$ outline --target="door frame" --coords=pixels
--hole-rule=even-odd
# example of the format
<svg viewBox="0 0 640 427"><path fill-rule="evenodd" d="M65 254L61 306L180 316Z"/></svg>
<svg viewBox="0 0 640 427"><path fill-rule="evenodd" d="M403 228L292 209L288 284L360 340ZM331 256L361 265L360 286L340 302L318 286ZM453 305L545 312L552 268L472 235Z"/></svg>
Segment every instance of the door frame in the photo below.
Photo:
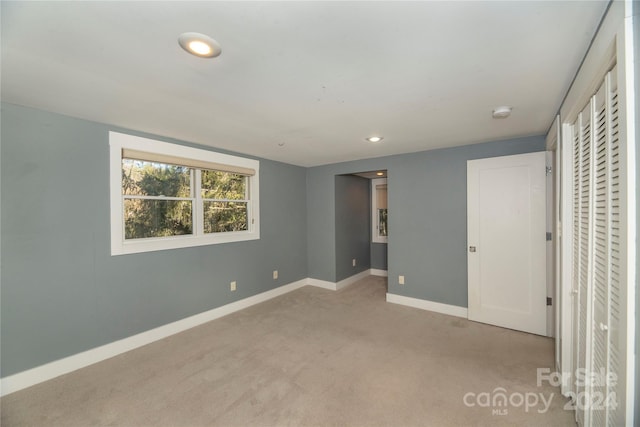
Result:
<svg viewBox="0 0 640 427"><path fill-rule="evenodd" d="M487 312L484 321L477 317L472 319L472 300L475 308L480 309L478 293L480 289L479 277L473 276L472 267L478 267L478 255L470 254L475 251L470 247L482 243L478 241L480 231L477 226L472 227L473 219L479 219L471 213L478 209L479 195L479 182L475 175L471 173L473 164L477 162L487 162L486 168L501 167L497 162L504 159L512 159L518 161L522 158L522 165L536 163L543 180L538 174L535 181L545 193L542 197L536 196L538 203L535 209L539 213L540 205L544 202L544 213L531 217L538 219L528 224L541 228L539 238L544 239L543 233L548 232L550 224L550 192L551 181L548 171L550 153L545 151L539 151L496 157L467 160L467 246L468 282L468 316L469 320L481 322L543 336L553 336L553 326L549 323L553 316L552 307L548 307L543 299L549 297L553 285L550 279L550 265L549 258L553 255L551 242L545 241L543 252L537 240L530 240L537 252L533 259L544 263L545 267L542 274L536 274L536 283L544 282L538 287L534 285L536 295L532 295L533 301L539 298L540 303L535 303L535 309L531 306L530 317L522 317L521 320L529 319L530 324L523 323L519 328L515 326L509 326L510 321L501 321L509 319L516 321L517 316L509 315L508 311L504 311L504 317L497 312ZM530 187L531 192L536 187Z"/></svg>

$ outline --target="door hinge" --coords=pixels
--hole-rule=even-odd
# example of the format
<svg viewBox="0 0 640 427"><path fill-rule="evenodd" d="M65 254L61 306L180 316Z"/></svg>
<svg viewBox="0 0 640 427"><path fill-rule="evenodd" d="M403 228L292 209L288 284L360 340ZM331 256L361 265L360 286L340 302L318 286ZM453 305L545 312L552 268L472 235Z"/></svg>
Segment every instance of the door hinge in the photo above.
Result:
<svg viewBox="0 0 640 427"><path fill-rule="evenodd" d="M552 232L546 232L546 241L552 241Z"/></svg>
<svg viewBox="0 0 640 427"><path fill-rule="evenodd" d="M552 167L550 166L546 166L545 169L545 175L548 176L552 173Z"/></svg>
<svg viewBox="0 0 640 427"><path fill-rule="evenodd" d="M546 300L546 305L548 306L552 306L552 297L547 297Z"/></svg>

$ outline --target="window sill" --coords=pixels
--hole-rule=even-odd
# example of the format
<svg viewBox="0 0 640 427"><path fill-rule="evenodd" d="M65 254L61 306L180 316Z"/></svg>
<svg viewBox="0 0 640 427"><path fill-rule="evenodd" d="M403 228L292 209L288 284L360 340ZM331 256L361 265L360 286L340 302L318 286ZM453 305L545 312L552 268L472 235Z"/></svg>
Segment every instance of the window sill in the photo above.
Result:
<svg viewBox="0 0 640 427"><path fill-rule="evenodd" d="M114 256L128 254L156 251L191 247L211 245L234 242L256 240L260 239L260 234L257 232L227 232L209 236L181 236L157 238L137 239L134 241L127 241L120 244L114 244L111 248L111 255Z"/></svg>

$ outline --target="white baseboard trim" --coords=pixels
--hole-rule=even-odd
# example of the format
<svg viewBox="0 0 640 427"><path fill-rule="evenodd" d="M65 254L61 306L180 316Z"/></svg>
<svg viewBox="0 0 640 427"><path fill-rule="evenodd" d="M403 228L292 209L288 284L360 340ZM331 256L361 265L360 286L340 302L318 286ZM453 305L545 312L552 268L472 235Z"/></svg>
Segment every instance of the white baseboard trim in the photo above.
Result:
<svg viewBox="0 0 640 427"><path fill-rule="evenodd" d="M375 276L388 277L388 272L387 270L375 269L371 268L373 269L370 269L370 274Z"/></svg>
<svg viewBox="0 0 640 427"><path fill-rule="evenodd" d="M336 283L312 278L307 278L307 284L313 286L335 291L342 289L349 285L370 275L373 275L372 269L368 269L340 281Z"/></svg>
<svg viewBox="0 0 640 427"><path fill-rule="evenodd" d="M467 308L419 299L388 293L386 295L386 301L388 302L435 312L464 318L468 318L468 312Z"/></svg>
<svg viewBox="0 0 640 427"><path fill-rule="evenodd" d="M307 278L306 280L306 284L312 286L318 287L334 291L337 290L336 286L337 284L333 282L326 281L318 279L311 278Z"/></svg>
<svg viewBox="0 0 640 427"><path fill-rule="evenodd" d="M371 271L372 270L368 269L361 272L340 281L336 283L336 290L340 290L353 283L371 275Z"/></svg>
<svg viewBox="0 0 640 427"><path fill-rule="evenodd" d="M303 279L199 314L198 314L98 347L21 372L0 379L0 395L3 396L51 379L110 358L161 339L227 315L292 291L302 287L308 284L308 279Z"/></svg>

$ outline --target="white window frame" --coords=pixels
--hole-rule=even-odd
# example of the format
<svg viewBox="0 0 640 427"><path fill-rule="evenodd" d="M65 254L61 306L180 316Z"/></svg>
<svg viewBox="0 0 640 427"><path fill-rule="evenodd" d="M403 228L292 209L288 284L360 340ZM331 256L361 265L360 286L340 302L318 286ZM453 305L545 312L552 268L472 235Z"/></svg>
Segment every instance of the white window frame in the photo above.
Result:
<svg viewBox="0 0 640 427"><path fill-rule="evenodd" d="M376 185L387 185L387 178L378 178L371 180L371 215L372 235L371 233L373 243L388 243L388 236L380 236L378 233L378 223L377 200L377 196ZM387 207L388 205L388 192L387 194Z"/></svg>
<svg viewBox="0 0 640 427"><path fill-rule="evenodd" d="M259 192L259 161L251 159L200 149L109 131L110 157L110 207L111 229L111 256L118 255L190 247L241 241L256 240L260 238ZM255 170L255 174L247 176L248 192L248 230L232 232L204 233L202 225L203 200L199 190L200 175L197 169L191 184L195 186L195 200L192 208L194 212L193 234L187 235L152 238L146 238L125 240L122 186L122 155L123 149L196 160L202 162L214 163Z"/></svg>

